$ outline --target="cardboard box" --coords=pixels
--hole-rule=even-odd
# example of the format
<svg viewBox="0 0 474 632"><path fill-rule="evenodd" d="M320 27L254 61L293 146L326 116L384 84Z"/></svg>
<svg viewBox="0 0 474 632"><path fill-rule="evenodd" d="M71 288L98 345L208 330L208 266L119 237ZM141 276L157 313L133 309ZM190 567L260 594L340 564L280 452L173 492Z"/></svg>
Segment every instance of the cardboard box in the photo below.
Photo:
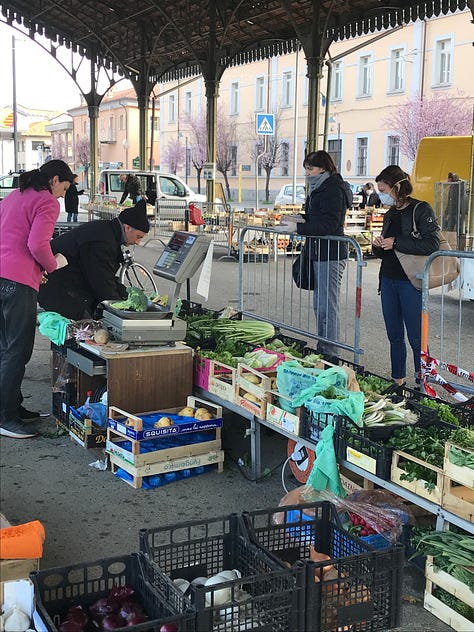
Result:
<svg viewBox="0 0 474 632"><path fill-rule="evenodd" d="M14 581L22 579L28 579L30 571L31 572L39 569L39 561L38 557L33 559L0 559L0 607L3 602L3 592L4 588L3 584L10 581ZM0 515L0 528L6 528L12 526L2 513Z"/></svg>

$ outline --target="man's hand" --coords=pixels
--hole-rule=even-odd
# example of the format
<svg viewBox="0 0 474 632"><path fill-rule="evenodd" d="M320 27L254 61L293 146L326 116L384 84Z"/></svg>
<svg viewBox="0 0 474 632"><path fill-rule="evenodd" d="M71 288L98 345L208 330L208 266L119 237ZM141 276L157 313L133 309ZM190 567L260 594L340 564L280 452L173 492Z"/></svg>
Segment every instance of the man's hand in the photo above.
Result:
<svg viewBox="0 0 474 632"><path fill-rule="evenodd" d="M68 265L68 260L63 254L59 253L55 255L55 258L57 262L57 266L56 270L58 270Z"/></svg>
<svg viewBox="0 0 474 632"><path fill-rule="evenodd" d="M286 218L282 220L280 224L275 226L274 230L280 233L288 234L296 232L296 226L298 222L294 220L286 219Z"/></svg>

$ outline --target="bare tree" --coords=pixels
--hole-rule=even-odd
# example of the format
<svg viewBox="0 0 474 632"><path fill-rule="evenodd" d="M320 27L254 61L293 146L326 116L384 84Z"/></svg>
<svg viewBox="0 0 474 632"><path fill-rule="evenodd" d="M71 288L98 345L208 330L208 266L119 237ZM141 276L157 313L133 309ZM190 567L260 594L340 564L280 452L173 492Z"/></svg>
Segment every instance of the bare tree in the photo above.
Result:
<svg viewBox="0 0 474 632"><path fill-rule="evenodd" d="M164 158L168 166L171 173L176 174L179 166L183 164L185 157L185 149L178 138L169 141L164 153Z"/></svg>
<svg viewBox="0 0 474 632"><path fill-rule="evenodd" d="M82 136L77 139L75 145L75 163L84 167L85 179L86 183L88 183L88 175L90 164L90 139L86 136Z"/></svg>
<svg viewBox="0 0 474 632"><path fill-rule="evenodd" d="M228 199L231 198L230 188L228 178L228 172L233 165L235 160L232 148L235 148L237 144L237 127L236 122L223 112L222 108L218 108L217 115L216 144L216 169L223 175L225 183Z"/></svg>
<svg viewBox="0 0 474 632"><path fill-rule="evenodd" d="M417 96L396 108L383 122L388 127L399 133L400 137L400 146L402 153L411 160L415 159L417 149L421 139L428 136L457 136L469 134L472 120L472 113L467 98L460 96L454 96L447 94L436 94L431 98L421 98Z"/></svg>
<svg viewBox="0 0 474 632"><path fill-rule="evenodd" d="M196 117L186 116L183 120L184 125L189 127L191 134L191 157L192 163L197 173L198 194L201 192L201 173L207 158L207 136L206 117L205 112L201 111Z"/></svg>

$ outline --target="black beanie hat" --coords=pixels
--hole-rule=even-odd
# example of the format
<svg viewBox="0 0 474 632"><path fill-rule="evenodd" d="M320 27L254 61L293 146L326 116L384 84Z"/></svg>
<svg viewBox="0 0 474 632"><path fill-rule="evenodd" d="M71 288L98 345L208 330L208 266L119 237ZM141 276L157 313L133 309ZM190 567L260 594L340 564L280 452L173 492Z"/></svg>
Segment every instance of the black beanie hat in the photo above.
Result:
<svg viewBox="0 0 474 632"><path fill-rule="evenodd" d="M118 217L122 224L126 224L137 230L145 233L149 233L150 225L147 217L146 208L146 200L141 200L133 207L127 208L120 213Z"/></svg>

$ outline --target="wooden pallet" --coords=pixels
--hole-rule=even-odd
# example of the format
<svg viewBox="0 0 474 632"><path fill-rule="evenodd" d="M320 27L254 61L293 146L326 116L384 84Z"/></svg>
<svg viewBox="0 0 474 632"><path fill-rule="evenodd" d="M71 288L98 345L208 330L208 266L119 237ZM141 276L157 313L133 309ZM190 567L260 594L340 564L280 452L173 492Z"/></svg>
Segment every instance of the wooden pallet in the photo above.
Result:
<svg viewBox="0 0 474 632"><path fill-rule="evenodd" d="M428 555L425 568L426 584L424 599L424 606L426 610L458 632L466 632L473 629L473 623L437 598L433 593L436 586L443 589L463 602L472 605L474 601L474 594L467 585L445 572L435 569L432 557Z"/></svg>

